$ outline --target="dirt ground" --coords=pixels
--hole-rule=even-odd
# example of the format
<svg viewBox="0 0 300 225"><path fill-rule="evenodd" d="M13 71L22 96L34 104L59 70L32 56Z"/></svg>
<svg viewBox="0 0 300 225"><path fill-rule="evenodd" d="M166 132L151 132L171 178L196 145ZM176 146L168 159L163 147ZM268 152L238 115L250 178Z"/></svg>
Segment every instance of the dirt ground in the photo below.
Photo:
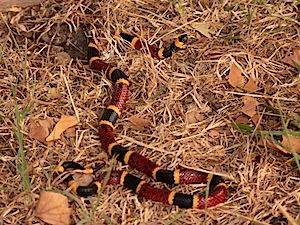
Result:
<svg viewBox="0 0 300 225"><path fill-rule="evenodd" d="M102 51L101 57L126 72L130 81L130 96L127 106L117 124L115 134L119 143L146 156L166 169L189 168L211 172L223 176L229 188L228 201L209 210L183 209L146 200L120 186L107 186L101 196L99 205L94 208L97 196L86 199L75 196L68 199L72 209L71 224L181 224L221 224L225 225L250 224L300 224L300 187L299 168L292 154L284 154L270 144L270 140L280 145L284 132L299 130L300 96L299 64L300 60L300 26L299 1L238 0L211 1L207 0L193 1L152 0L144 1L117 0L101 1L53 1L47 0L40 5L1 13L0 30L1 55L0 68L0 175L0 224L47 224L35 216L35 210L40 192L47 190L67 190L66 184L56 178L55 167L63 162L73 160L87 166L106 161L105 171L111 164L115 169L128 169L134 174L160 187L190 194L205 193L205 185L190 185L170 186L155 182L140 173L109 158L101 148L97 132L98 118L108 104L113 92L113 86L107 79L89 69L86 55L88 39L93 39ZM38 140L30 133L33 121L47 120L52 128L63 115L76 116L80 122L57 140L50 142ZM161 46L170 44L175 38L184 33L188 34L189 40L186 49L179 51L170 58L162 60L153 59L147 52L147 43ZM144 51L137 51L113 35L116 30L140 37L145 45ZM233 64L241 74L235 78ZM294 150L300 147L294 144ZM246 84L252 84L250 89Z"/></svg>

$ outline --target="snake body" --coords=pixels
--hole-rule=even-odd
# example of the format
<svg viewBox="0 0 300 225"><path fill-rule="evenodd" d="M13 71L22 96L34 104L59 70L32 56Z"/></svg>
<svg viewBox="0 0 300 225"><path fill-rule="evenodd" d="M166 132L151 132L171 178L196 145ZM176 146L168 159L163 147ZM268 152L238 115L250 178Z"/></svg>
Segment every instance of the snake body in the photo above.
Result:
<svg viewBox="0 0 300 225"><path fill-rule="evenodd" d="M192 184L199 183L210 184L210 192L208 196L183 194L172 191L156 188L150 184L126 171L112 170L107 184L110 185L120 184L127 188L132 190L143 197L154 201L172 205L177 205L182 208L196 208L201 209L215 206L225 201L227 196L227 187L220 176L206 173L190 169L185 169L167 170L160 167L154 162L150 160L138 153L123 147L115 141L113 132L114 126L124 109L129 97L129 82L128 78L124 72L101 60L99 56L99 51L95 43L90 42L88 48L88 56L89 64L91 69L100 73L105 73L106 77L114 84L115 88L110 104L104 111L99 123L99 138L103 149L107 152L109 156L116 156L117 160L132 167L145 174L157 181L169 184ZM73 187L73 192L80 196L87 196L95 194L101 190L106 173L104 172L97 176L97 180L88 186L81 186L75 181L71 175L66 179L67 184ZM185 48L187 37L186 35L180 35L169 47L160 49L152 45L148 45L149 52L152 57L160 59L171 57L173 53L177 50ZM88 168L84 169L82 166L74 162L66 162L57 168L57 171L63 172L69 169L78 169L87 171L89 173L95 173L96 169ZM140 50L143 46L140 39L131 35L119 32L119 36L130 43L135 49Z"/></svg>

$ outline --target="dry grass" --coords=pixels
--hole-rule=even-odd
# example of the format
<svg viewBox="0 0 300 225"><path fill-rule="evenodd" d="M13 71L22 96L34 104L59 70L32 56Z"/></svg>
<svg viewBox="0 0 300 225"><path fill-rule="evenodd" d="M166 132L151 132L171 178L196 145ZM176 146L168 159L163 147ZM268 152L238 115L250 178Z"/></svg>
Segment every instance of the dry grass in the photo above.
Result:
<svg viewBox="0 0 300 225"><path fill-rule="evenodd" d="M170 59L159 61L153 59L146 54L128 48L109 59L130 76L131 86L130 100L115 131L120 143L137 151L166 168L171 169L181 166L207 170L223 175L226 179L231 191L227 202L213 209L205 210L182 209L145 200L119 186L108 186L102 195L97 210L93 211L90 202L80 198L84 210L74 201L69 200L74 211L72 218L74 224L106 224L108 219L114 224L165 224L175 218L173 224L285 224L285 217L298 218L300 209L299 169L290 163L291 156L284 155L269 148L258 146L256 137L243 134L232 129L230 125L241 113L243 95L253 96L262 104L259 108L260 122L265 129L282 130L279 116L267 110L263 104L277 108L279 99L284 113L299 112L299 95L291 91L291 87L300 87L299 74L296 69L283 63L282 59L294 49L300 47L299 8L294 1L238 1L190 1L186 4L173 1L128 1L124 0L96 1L47 1L40 6L2 14L0 28L1 47L7 68L1 56L0 71L0 101L1 105L0 118L1 123L0 156L0 224L45 224L33 215L39 192L48 189L66 189L65 184L53 183L53 169L64 160L75 160L85 165L106 160L97 136L97 119L107 104L112 93L111 83L87 69L85 56L86 44L78 37L72 39L72 35L86 26L88 35L96 40L103 50L116 50L116 40L110 34L117 29L142 37L146 41L159 45L164 41L168 42L179 34L187 33L191 39L188 48L179 52ZM49 146L28 137L28 119L51 117L56 123L62 114L79 116L81 122L76 128L76 137L63 137ZM247 78L252 77L261 89L255 93L250 94L230 86L226 80L233 58L241 65ZM199 35L191 26L192 21L212 23L217 29L216 38L197 40ZM142 131L134 130L127 119L134 114L145 119L153 124ZM75 59L67 65L60 65L55 59L57 52L67 51ZM46 96L51 87L57 88L62 97L53 101ZM203 186L180 186L175 189L187 193L198 190L203 191ZM27 107L29 111L19 118L21 145L15 134L18 130L17 116ZM23 184L27 173L30 184ZM197 119L188 123L191 115ZM118 169L123 167L115 163ZM15 98L12 90L16 90Z"/></svg>

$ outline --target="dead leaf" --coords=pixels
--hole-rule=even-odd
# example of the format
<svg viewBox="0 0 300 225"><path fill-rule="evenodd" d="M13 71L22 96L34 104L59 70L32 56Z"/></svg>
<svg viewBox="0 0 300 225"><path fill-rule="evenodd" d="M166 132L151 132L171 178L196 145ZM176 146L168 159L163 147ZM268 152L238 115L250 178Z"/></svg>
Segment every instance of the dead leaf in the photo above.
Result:
<svg viewBox="0 0 300 225"><path fill-rule="evenodd" d="M241 115L237 117L234 122L237 124L245 124L249 125L252 124L250 120L248 119L250 118L244 115Z"/></svg>
<svg viewBox="0 0 300 225"><path fill-rule="evenodd" d="M87 186L91 184L92 183L94 179L92 174L80 173L76 173L72 175L75 181L81 186Z"/></svg>
<svg viewBox="0 0 300 225"><path fill-rule="evenodd" d="M262 146L266 143L266 146L269 147L273 148L282 152L285 154L292 154L292 152L289 144L288 139L284 134L282 137L282 141L278 141L280 144L278 144L275 142L267 140L260 139L259 143L258 144ZM294 136L290 135L289 137L290 137L291 144L293 147L296 153L300 154L300 138L298 138ZM281 144L283 145L281 147L280 143Z"/></svg>
<svg viewBox="0 0 300 225"><path fill-rule="evenodd" d="M26 32L27 32L27 30L26 26L22 24L18 24L17 26L21 31Z"/></svg>
<svg viewBox="0 0 300 225"><path fill-rule="evenodd" d="M53 88L55 87L51 88L48 90L48 94L47 95L49 99L56 99L61 97L61 95L57 88Z"/></svg>
<svg viewBox="0 0 300 225"><path fill-rule="evenodd" d="M212 34L214 35L216 33L216 29L213 27L211 23L207 22L196 22L191 24L192 27L203 35L208 38L212 38Z"/></svg>
<svg viewBox="0 0 300 225"><path fill-rule="evenodd" d="M0 3L0 12L5 12L10 11L11 7L14 11L16 6L19 7L24 7L33 6L41 3L45 0L1 0Z"/></svg>
<svg viewBox="0 0 300 225"><path fill-rule="evenodd" d="M256 84L254 80L251 78L250 78L244 87L244 89L248 90L249 91L255 91L259 90L259 88Z"/></svg>
<svg viewBox="0 0 300 225"><path fill-rule="evenodd" d="M210 137L215 138L220 137L220 133L216 130L210 130L208 134L209 134Z"/></svg>
<svg viewBox="0 0 300 225"><path fill-rule="evenodd" d="M48 118L46 119L30 119L29 122L29 131L28 135L32 138L36 140L40 141L46 144L46 139L48 136L53 125L53 121L52 123L51 119Z"/></svg>
<svg viewBox="0 0 300 225"><path fill-rule="evenodd" d="M300 138L298 138L294 136L290 135L289 138L290 138L291 144L293 147L295 151L295 152L300 153ZM289 150L289 153L292 153L288 140L288 138L287 137L283 135L283 138L282 143L285 147L285 148Z"/></svg>
<svg viewBox="0 0 300 225"><path fill-rule="evenodd" d="M260 117L256 112L255 115L252 116L251 119L255 125L257 125L260 119Z"/></svg>
<svg viewBox="0 0 300 225"><path fill-rule="evenodd" d="M140 116L134 115L128 118L129 122L133 123L132 124L131 128L133 128L133 129L141 131L142 130L146 127L150 126L151 124L148 120L138 117Z"/></svg>
<svg viewBox="0 0 300 225"><path fill-rule="evenodd" d="M204 36L199 34L200 33L196 33L196 39L199 40L195 43L201 43L205 42L208 38Z"/></svg>
<svg viewBox="0 0 300 225"><path fill-rule="evenodd" d="M216 130L216 132L217 130L220 135L223 134L227 135L228 136L232 135L232 132L230 128L228 127L218 127L214 129Z"/></svg>
<svg viewBox="0 0 300 225"><path fill-rule="evenodd" d="M242 112L250 117L253 117L256 113L256 109L257 103L256 99L250 96L243 96L243 101L244 105L241 110Z"/></svg>
<svg viewBox="0 0 300 225"><path fill-rule="evenodd" d="M40 194L38 202L36 207L35 214L38 217L45 222L55 225L69 225L70 223L70 218L72 211L71 207L69 209L68 199L67 197L61 194L57 193L44 191Z"/></svg>
<svg viewBox="0 0 300 225"><path fill-rule="evenodd" d="M287 56L282 60L283 62L288 64L292 66L298 68L296 67L300 67L300 50L298 49L294 49L292 54L291 54Z"/></svg>
<svg viewBox="0 0 300 225"><path fill-rule="evenodd" d="M244 87L245 81L244 75L243 77L242 75L242 71L239 65L234 62L232 64L228 78L228 80L229 84L233 87L237 87L241 88Z"/></svg>
<svg viewBox="0 0 300 225"><path fill-rule="evenodd" d="M201 5L202 5L209 8L210 7L212 6L210 5L214 4L209 0L200 0Z"/></svg>
<svg viewBox="0 0 300 225"><path fill-rule="evenodd" d="M68 116L62 115L61 119L58 122L55 126L53 130L50 135L46 138L46 141L52 141L60 138L60 135L67 129L71 127L76 125L79 122L76 117L72 116Z"/></svg>
<svg viewBox="0 0 300 225"><path fill-rule="evenodd" d="M191 124L196 123L202 121L205 119L205 116L200 112L199 107L195 104L190 104L189 103L188 108L186 115L186 119L188 124Z"/></svg>
<svg viewBox="0 0 300 225"><path fill-rule="evenodd" d="M66 137L75 137L76 135L76 131L75 127L72 127L68 128L65 132Z"/></svg>
<svg viewBox="0 0 300 225"><path fill-rule="evenodd" d="M57 64L65 66L70 63L71 59L71 57L68 53L64 52L59 52L56 54L55 61Z"/></svg>

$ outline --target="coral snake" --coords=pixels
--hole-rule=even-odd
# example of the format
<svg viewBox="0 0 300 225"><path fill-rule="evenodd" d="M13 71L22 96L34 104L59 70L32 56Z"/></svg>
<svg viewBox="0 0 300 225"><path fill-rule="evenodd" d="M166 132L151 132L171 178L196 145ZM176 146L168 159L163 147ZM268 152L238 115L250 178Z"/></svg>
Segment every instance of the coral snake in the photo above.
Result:
<svg viewBox="0 0 300 225"><path fill-rule="evenodd" d="M196 194L192 195L179 193L172 191L157 188L137 177L129 173L126 170L122 171L112 170L107 185L116 184L120 184L125 187L132 190L144 198L163 203L172 205L176 205L182 208L195 208L200 209L212 207L224 202L227 197L227 187L222 178L219 176L190 169L177 169L173 171L163 169L142 155L138 153L123 147L116 142L113 132L116 121L120 117L128 99L129 87L129 81L124 72L101 60L99 56L99 50L94 42L90 42L88 46L88 56L89 64L91 69L100 73L104 72L109 80L115 85L115 89L110 104L104 111L99 123L99 136L103 149L111 156L116 156L117 160L132 167L154 179L154 180L168 184L182 184L209 183L210 190L208 196ZM100 191L102 187L106 173L105 172L97 176L97 180L88 186L80 186L73 178L70 174L65 180L69 186L72 186L72 191L80 196L90 196ZM152 45L148 45L149 52L152 57L160 59L171 57L173 53L177 50L185 48L187 40L187 35L180 35L168 48L158 48ZM61 173L69 169L76 169L83 170L88 173L93 174L97 172L98 168L84 168L79 164L72 161L68 161L57 167L56 171ZM144 46L139 38L123 33L116 34L128 42L136 49L139 50Z"/></svg>

